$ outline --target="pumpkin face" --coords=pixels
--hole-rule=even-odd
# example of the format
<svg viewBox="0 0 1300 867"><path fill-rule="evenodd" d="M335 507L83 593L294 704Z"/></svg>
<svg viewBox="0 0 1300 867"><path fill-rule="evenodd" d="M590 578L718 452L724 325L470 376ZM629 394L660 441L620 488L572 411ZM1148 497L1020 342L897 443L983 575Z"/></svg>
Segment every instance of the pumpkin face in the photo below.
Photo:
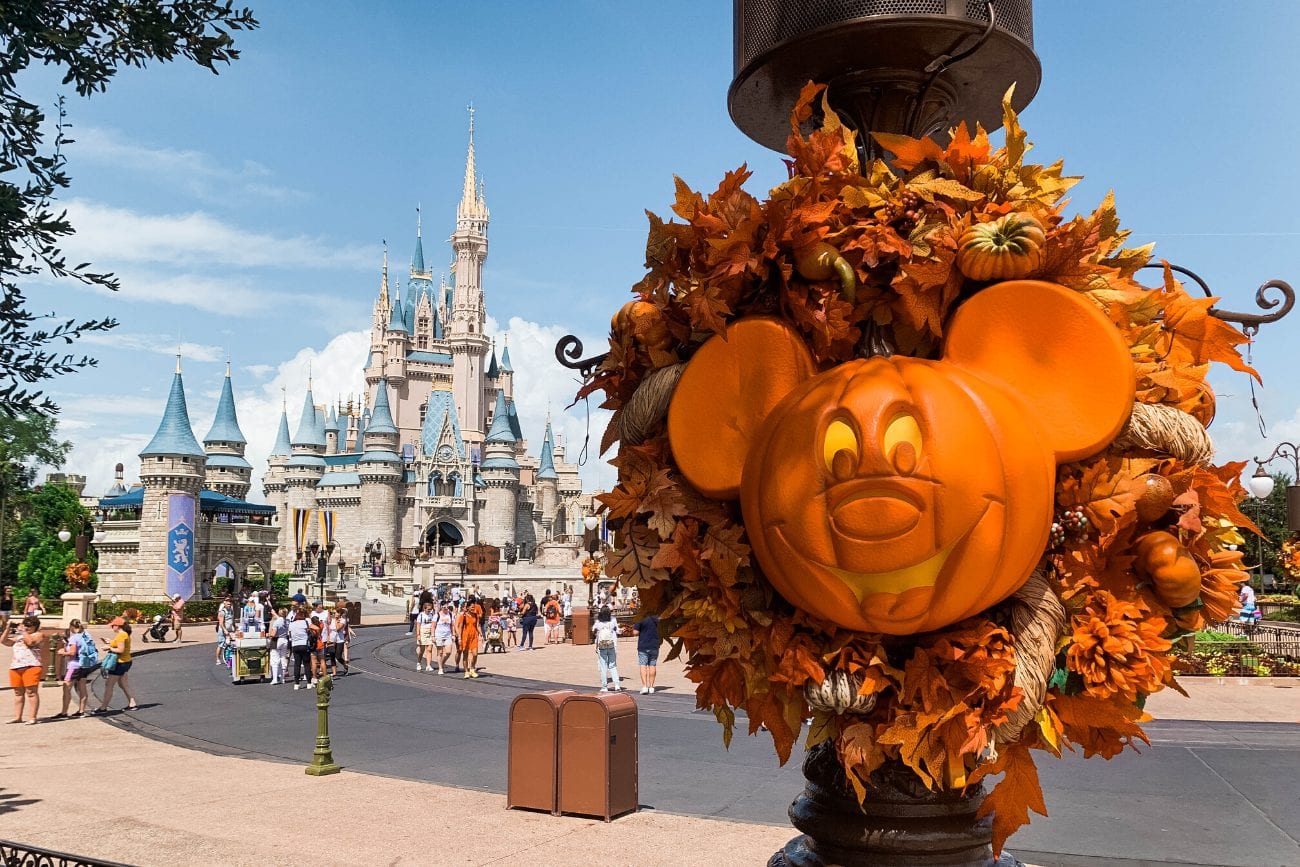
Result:
<svg viewBox="0 0 1300 867"><path fill-rule="evenodd" d="M1046 240L1044 228L1036 218L1024 214L1012 213L991 221L972 225L959 239L956 263L960 271L971 279L979 281L1024 278L1042 265Z"/></svg>
<svg viewBox="0 0 1300 867"><path fill-rule="evenodd" d="M977 613L1011 594L1027 578L1042 554L1050 528L1055 459L1019 397L949 365L920 359L875 359L846 363L807 382L770 414L754 442L742 481L741 502L750 540L765 575L788 600L811 613L848 628L894 634L928 631Z"/></svg>
<svg viewBox="0 0 1300 867"><path fill-rule="evenodd" d="M1135 381L1129 352L1114 326L1082 296L1056 284L1021 280L988 287L963 304L948 325L942 361L898 357L858 359L819 373L801 334L784 321L765 316L739 320L703 344L686 365L669 404L668 435L677 467L701 494L723 500L739 498L749 543L762 572L790 603L842 628L905 635L936 629L972 615L1009 596L1028 578L1043 553L1051 525L1056 464L1089 456L1110 442L1131 413Z"/></svg>

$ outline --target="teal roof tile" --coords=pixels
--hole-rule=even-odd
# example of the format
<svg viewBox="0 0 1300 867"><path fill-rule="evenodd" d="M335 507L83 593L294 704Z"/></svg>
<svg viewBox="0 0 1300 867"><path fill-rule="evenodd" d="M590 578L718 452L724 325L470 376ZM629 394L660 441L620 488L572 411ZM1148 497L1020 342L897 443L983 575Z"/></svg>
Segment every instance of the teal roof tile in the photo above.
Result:
<svg viewBox="0 0 1300 867"><path fill-rule="evenodd" d="M270 453L271 456L287 456L291 454L291 446L288 422L287 417L287 411L282 409L282 414L276 439L274 444Z"/></svg>
<svg viewBox="0 0 1300 867"><path fill-rule="evenodd" d="M339 419L335 412L334 408L330 406L327 411L324 428L327 433L332 432L336 433L340 431L340 424Z"/></svg>
<svg viewBox="0 0 1300 867"><path fill-rule="evenodd" d="M208 455L206 462L206 468L216 468L252 469L251 464L244 458L236 455L218 454Z"/></svg>
<svg viewBox="0 0 1300 867"><path fill-rule="evenodd" d="M189 418L183 384L178 361L178 368L174 376L162 420L154 436L147 446L138 454L142 457L149 456L174 455L204 457L205 453L195 438Z"/></svg>
<svg viewBox="0 0 1300 867"><path fill-rule="evenodd" d="M228 364L213 424L204 440L205 443L225 442L230 443L245 444L246 440L239 426L233 394L232 383Z"/></svg>
<svg viewBox="0 0 1300 867"><path fill-rule="evenodd" d="M433 390L430 394L426 407L425 420L421 430L421 445L424 455L434 455L441 440L442 432L449 423L459 459L465 460L466 450L461 431L457 410L452 394L444 390Z"/></svg>
<svg viewBox="0 0 1300 867"><path fill-rule="evenodd" d="M491 379L496 379L499 375L499 370L495 348L493 348L488 367L486 372L486 376Z"/></svg>
<svg viewBox="0 0 1300 867"><path fill-rule="evenodd" d="M408 362L419 362L443 365L450 365L454 362L451 355L447 353L442 353L417 350L406 353Z"/></svg>
<svg viewBox="0 0 1300 867"><path fill-rule="evenodd" d="M387 383L386 379L381 379L377 385L374 403L366 433L396 434L398 431L393 420L390 408Z"/></svg>
<svg viewBox="0 0 1300 867"><path fill-rule="evenodd" d="M504 343L501 357L500 368L501 372L513 372L508 347L508 343Z"/></svg>
<svg viewBox="0 0 1300 867"><path fill-rule="evenodd" d="M487 443L496 442L513 444L518 441L510 422L510 412L503 392L498 391L493 420L485 439Z"/></svg>
<svg viewBox="0 0 1300 867"><path fill-rule="evenodd" d="M401 458L397 453L390 450L374 449L376 450L368 450L360 456L359 461L361 463L373 462L394 463L399 464L402 462Z"/></svg>
<svg viewBox="0 0 1300 867"><path fill-rule="evenodd" d="M500 469L517 470L521 467L512 455L495 455L484 460L480 465L482 469Z"/></svg>
<svg viewBox="0 0 1300 867"><path fill-rule="evenodd" d="M292 446L325 446L323 431L318 423L317 413L310 385L305 396L298 428L291 442Z"/></svg>
<svg viewBox="0 0 1300 867"><path fill-rule="evenodd" d="M537 478L541 480L554 480L559 478L555 468L553 448L554 442L551 424L548 419L546 425L539 463Z"/></svg>
<svg viewBox="0 0 1300 867"><path fill-rule="evenodd" d="M514 401L509 401L507 410L509 423L516 442L522 441L524 439L520 422Z"/></svg>
<svg viewBox="0 0 1300 867"><path fill-rule="evenodd" d="M408 332L404 318L405 312L400 295L400 288L396 288L395 291L390 313L390 317L387 329L390 331L395 331Z"/></svg>

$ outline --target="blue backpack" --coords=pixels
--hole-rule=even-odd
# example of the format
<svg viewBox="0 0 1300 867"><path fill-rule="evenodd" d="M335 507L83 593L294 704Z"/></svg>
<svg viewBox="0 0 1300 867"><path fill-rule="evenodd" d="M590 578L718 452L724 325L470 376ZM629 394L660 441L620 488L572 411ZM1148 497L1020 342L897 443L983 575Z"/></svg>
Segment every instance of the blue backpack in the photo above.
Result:
<svg viewBox="0 0 1300 867"><path fill-rule="evenodd" d="M78 656L78 663L81 668L86 669L92 668L99 664L99 654L93 637L87 631L80 634Z"/></svg>

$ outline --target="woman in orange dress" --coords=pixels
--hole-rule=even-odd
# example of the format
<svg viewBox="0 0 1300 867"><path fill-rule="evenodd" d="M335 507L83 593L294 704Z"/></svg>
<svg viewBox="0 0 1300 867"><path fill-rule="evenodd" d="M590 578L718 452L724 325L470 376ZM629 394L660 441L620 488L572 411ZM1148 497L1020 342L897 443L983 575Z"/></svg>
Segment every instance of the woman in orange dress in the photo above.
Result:
<svg viewBox="0 0 1300 867"><path fill-rule="evenodd" d="M463 669L465 678L478 678L476 666L480 637L479 623L482 610L476 601L462 606L454 622L454 631L458 644L457 662Z"/></svg>

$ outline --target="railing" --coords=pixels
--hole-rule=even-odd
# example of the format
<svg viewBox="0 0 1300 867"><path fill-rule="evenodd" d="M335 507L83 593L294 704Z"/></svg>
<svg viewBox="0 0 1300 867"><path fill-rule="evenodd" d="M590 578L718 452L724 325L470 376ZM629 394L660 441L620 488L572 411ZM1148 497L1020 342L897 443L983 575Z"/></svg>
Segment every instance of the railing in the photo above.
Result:
<svg viewBox="0 0 1300 867"><path fill-rule="evenodd" d="M1296 661L1300 661L1300 629L1250 624L1231 621L1215 626L1214 630L1226 633L1240 639L1242 643L1253 645L1258 650L1275 657ZM1217 644L1201 643L1198 647L1217 647Z"/></svg>
<svg viewBox="0 0 1300 867"><path fill-rule="evenodd" d="M5 867L130 867L120 862L103 860L55 851L7 840L0 839L0 863Z"/></svg>
<svg viewBox="0 0 1300 867"><path fill-rule="evenodd" d="M279 528L265 525L245 524L226 524L212 523L209 528L208 545L253 544L273 546L277 544Z"/></svg>

